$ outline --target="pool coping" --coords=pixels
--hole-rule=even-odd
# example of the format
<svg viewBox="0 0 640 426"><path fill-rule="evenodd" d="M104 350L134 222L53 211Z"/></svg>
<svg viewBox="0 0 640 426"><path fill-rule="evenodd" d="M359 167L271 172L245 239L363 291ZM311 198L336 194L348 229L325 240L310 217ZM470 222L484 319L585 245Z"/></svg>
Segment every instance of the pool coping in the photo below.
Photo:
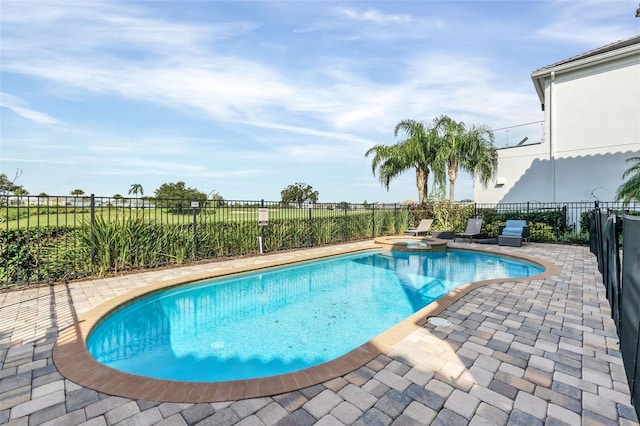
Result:
<svg viewBox="0 0 640 426"><path fill-rule="evenodd" d="M218 402L276 395L297 390L334 379L356 370L382 354L386 354L398 343L414 331L420 329L430 317L436 315L473 290L491 284L518 281L542 280L559 274L561 269L552 263L528 256L484 248L450 247L456 250L495 254L535 263L546 268L543 273L531 277L517 278L502 278L469 283L461 286L423 308L356 349L332 361L288 374L262 378L222 382L188 382L157 379L128 374L99 363L88 352L86 340L90 332L104 316L139 297L170 288L209 279L239 274L357 252L371 251L377 249L343 249L327 255L309 255L291 259L274 260L250 266L230 268L218 271L195 274L151 285L114 298L98 306L80 317L76 322L61 333L53 348L53 360L59 372L68 379L80 385L108 394L135 399L182 403Z"/></svg>

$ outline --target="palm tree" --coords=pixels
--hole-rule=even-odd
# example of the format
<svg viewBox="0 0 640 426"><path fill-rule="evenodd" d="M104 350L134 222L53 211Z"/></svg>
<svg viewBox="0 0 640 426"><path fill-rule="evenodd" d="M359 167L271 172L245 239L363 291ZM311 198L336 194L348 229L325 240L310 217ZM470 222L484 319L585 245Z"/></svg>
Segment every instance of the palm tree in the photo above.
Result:
<svg viewBox="0 0 640 426"><path fill-rule="evenodd" d="M408 119L398 123L394 131L396 138L401 130L406 134L407 138L393 145L377 145L371 148L365 153L365 158L373 153L372 170L375 177L377 168L380 181L388 191L391 180L409 169L416 169L416 183L420 203L424 202L428 195L428 181L431 165L435 157L435 148L436 134L433 128L425 127L423 123Z"/></svg>
<svg viewBox="0 0 640 426"><path fill-rule="evenodd" d="M617 189L616 200L624 200L625 203L635 200L636 201L640 201L640 155L635 157L632 157L626 160L627 163L636 162L629 169L625 171L622 177L625 179L628 175L630 179L624 183Z"/></svg>
<svg viewBox="0 0 640 426"><path fill-rule="evenodd" d="M19 205L22 204L22 200L23 196L25 196L29 194L29 192L25 189L21 187L17 187L13 192L17 197L17 202Z"/></svg>
<svg viewBox="0 0 640 426"><path fill-rule="evenodd" d="M74 189L69 193L75 197L75 199L73 202L74 207L78 207L79 206L79 202L78 200L79 196L81 196L85 194L83 190L81 189Z"/></svg>
<svg viewBox="0 0 640 426"><path fill-rule="evenodd" d="M132 184L128 192L128 194L134 194L134 196L138 196L138 192L141 196L145 193L141 184L135 183L136 184Z"/></svg>
<svg viewBox="0 0 640 426"><path fill-rule="evenodd" d="M486 185L497 172L497 153L493 145L494 135L486 126L473 126L468 130L463 122L458 122L445 115L435 118L435 126L439 136L436 156L432 168L435 174L439 176L447 175L449 182L449 201L453 203L455 194L455 183L460 169L468 172L479 179L482 184Z"/></svg>

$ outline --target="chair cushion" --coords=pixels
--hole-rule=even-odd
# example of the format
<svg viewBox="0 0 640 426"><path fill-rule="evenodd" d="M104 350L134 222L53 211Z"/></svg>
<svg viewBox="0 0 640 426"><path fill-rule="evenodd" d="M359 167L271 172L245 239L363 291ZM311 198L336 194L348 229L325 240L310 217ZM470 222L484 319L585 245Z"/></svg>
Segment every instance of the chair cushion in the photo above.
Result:
<svg viewBox="0 0 640 426"><path fill-rule="evenodd" d="M505 226L507 228L522 228L526 226L527 225L527 221L525 220L507 220Z"/></svg>
<svg viewBox="0 0 640 426"><path fill-rule="evenodd" d="M515 228L505 227L502 232L503 237L504 236L508 236L521 237L523 233L523 228Z"/></svg>
<svg viewBox="0 0 640 426"><path fill-rule="evenodd" d="M523 230L527 223L525 220L507 220L505 226L502 231L501 235L506 236L510 236L519 237L523 236Z"/></svg>

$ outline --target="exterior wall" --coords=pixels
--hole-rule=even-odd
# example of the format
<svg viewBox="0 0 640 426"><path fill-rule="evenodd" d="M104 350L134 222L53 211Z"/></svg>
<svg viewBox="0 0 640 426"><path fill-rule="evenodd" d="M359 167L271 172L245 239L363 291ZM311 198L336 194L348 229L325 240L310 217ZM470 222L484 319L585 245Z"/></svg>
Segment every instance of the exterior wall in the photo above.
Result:
<svg viewBox="0 0 640 426"><path fill-rule="evenodd" d="M495 179L485 188L476 180L474 184L474 201L481 203L489 203L533 201L545 201L545 191L551 187L551 170L548 158L548 144L544 142L539 144L511 147L498 150L498 168Z"/></svg>
<svg viewBox="0 0 640 426"><path fill-rule="evenodd" d="M550 202L599 200L613 200L617 189L622 182L622 175L629 166L625 159L640 155L640 51L631 56L577 69L566 69L544 75L545 122L545 135L543 143L538 145L505 148L498 151L499 163L496 180L485 189L476 181L474 189L475 201L481 203L515 202L532 201ZM500 186L495 184L501 177L506 183Z"/></svg>

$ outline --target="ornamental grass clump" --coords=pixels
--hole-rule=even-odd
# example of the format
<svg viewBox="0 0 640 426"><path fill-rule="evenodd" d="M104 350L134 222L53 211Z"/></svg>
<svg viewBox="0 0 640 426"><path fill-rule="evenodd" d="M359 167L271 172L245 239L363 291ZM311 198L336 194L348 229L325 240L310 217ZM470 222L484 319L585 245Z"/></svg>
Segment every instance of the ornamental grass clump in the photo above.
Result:
<svg viewBox="0 0 640 426"><path fill-rule="evenodd" d="M193 253L193 232L190 225L165 225L153 222L148 222L138 217L129 217L107 220L101 217L96 217L93 224L85 222L80 231L80 239L85 252L84 257L88 258L91 268L95 272L102 274L108 271L113 272L131 269L164 265L170 263L182 263Z"/></svg>

